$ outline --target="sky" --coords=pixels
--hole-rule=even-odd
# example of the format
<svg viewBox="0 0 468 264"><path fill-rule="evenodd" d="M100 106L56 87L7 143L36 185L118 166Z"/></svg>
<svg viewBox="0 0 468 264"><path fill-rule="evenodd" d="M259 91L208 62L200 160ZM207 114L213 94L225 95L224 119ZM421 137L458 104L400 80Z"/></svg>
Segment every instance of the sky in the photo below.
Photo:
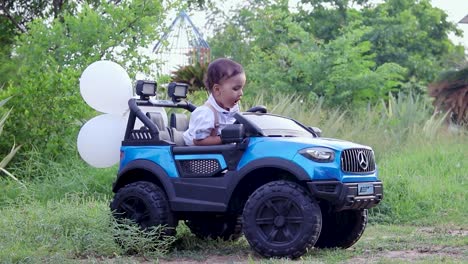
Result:
<svg viewBox="0 0 468 264"><path fill-rule="evenodd" d="M458 22L468 14L468 0L431 0L433 6L437 7L445 11L448 15L448 20L454 23L457 23L458 28L459 28L464 32L463 37L457 37L453 34L449 36L454 43L464 45L468 50L468 24L458 24ZM190 14L190 17L198 29L200 29L201 33L205 35L209 35L209 32L204 32L205 24L205 18L203 12L195 12ZM230 1L224 1L222 5L227 9L232 6L236 5L240 0L232 0ZM294 6L294 3L299 1L297 0L290 0L290 6ZM376 0L374 2L380 2L382 1Z"/></svg>
<svg viewBox="0 0 468 264"><path fill-rule="evenodd" d="M468 14L468 0L432 0L432 4L437 7L445 11L448 15L448 20L454 23L457 23ZM464 31L464 36L461 38L454 36L455 35L450 36L452 40L455 44L463 44L468 50L468 24L458 24L459 28Z"/></svg>

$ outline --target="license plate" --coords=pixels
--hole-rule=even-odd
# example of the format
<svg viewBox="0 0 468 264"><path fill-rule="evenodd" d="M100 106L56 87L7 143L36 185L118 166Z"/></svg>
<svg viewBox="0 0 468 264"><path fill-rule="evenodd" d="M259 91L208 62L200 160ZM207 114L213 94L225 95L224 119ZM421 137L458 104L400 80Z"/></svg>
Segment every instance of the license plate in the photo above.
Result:
<svg viewBox="0 0 468 264"><path fill-rule="evenodd" d="M359 183L358 186L358 195L369 195L374 194L374 187L372 183Z"/></svg>

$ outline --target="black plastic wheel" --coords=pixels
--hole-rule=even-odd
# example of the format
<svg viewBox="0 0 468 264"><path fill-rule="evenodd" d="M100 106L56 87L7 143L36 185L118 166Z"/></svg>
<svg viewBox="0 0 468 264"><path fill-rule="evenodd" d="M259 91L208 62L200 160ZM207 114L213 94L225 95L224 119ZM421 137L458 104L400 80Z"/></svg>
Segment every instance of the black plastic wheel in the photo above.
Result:
<svg viewBox="0 0 468 264"><path fill-rule="evenodd" d="M130 184L120 189L119 189L110 205L113 215L117 220L123 218L130 219L137 223L142 229L145 229L161 225L165 227L163 234L166 235L174 235L177 223L170 209L164 192L159 187L152 183L140 181Z"/></svg>
<svg viewBox="0 0 468 264"><path fill-rule="evenodd" d="M205 215L205 217L195 217L185 221L186 225L188 226L192 233L196 235L198 238L205 239L209 238L214 239L220 238L226 241L231 240L236 240L241 236L242 232L242 220L240 216L236 215Z"/></svg>
<svg viewBox="0 0 468 264"><path fill-rule="evenodd" d="M321 228L322 220L320 208L317 203L313 200L301 186L295 183L286 181L274 181L266 184L257 189L249 198L244 208L243 217L243 228L244 234L251 247L262 256L269 257L283 257L296 258L302 256L308 249L314 245L319 236Z"/></svg>
<svg viewBox="0 0 468 264"><path fill-rule="evenodd" d="M322 230L320 236L315 245L316 248L332 248L336 247L343 248L348 248L357 242L362 235L367 225L367 209L362 210L348 210L337 212L322 212L323 219L322 224Z"/></svg>

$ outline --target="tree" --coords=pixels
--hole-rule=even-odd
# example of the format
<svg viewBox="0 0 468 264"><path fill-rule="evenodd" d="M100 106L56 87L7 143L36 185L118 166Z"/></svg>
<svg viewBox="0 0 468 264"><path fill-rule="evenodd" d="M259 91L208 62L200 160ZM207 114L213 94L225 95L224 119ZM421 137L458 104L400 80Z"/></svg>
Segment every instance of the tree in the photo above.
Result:
<svg viewBox="0 0 468 264"><path fill-rule="evenodd" d="M341 36L347 27L355 25L364 26L372 29L363 37L362 41L370 41L372 45L371 52L376 54L375 61L377 67L386 63L396 63L408 69L406 81L412 79L425 85L436 78L438 73L445 68L450 68L464 59L463 47L454 45L449 39L449 34L454 33L458 35L462 33L455 25L447 20L447 15L443 10L433 7L429 0L389 0L376 4L363 0L352 1L348 0L302 0L297 21L304 24L304 28L326 43ZM417 92L426 92L422 89ZM305 8L308 4L311 8Z"/></svg>
<svg viewBox="0 0 468 264"><path fill-rule="evenodd" d="M380 96L385 97L388 93L412 90L417 93L426 93L425 87L442 69L451 68L464 60L463 47L454 45L448 38L449 33L459 33L455 25L447 21L447 16L442 10L432 7L428 0L390 0L377 4L364 0L302 0L297 7L298 12L291 12L288 6L288 1L281 0L271 1L252 1L237 9L233 17L218 28L214 37L209 40L214 55L231 57L241 62L248 70L248 85L260 88L264 87L281 91L306 93L329 97L324 100L332 105L352 102L360 104L367 100L374 101Z"/></svg>
<svg viewBox="0 0 468 264"><path fill-rule="evenodd" d="M43 154L53 158L60 158L66 150L74 149L77 133L83 121L95 113L86 105L79 92L79 78L84 69L92 62L103 59L112 60L125 67L132 77L138 72L148 72L150 60L138 53L138 47L143 47L158 37L164 17L165 10L159 1L132 0L121 2L117 5L102 1L98 7L84 2L77 14L66 13L61 17L51 21L36 19L28 24L28 33L20 35L14 46L13 56L11 62L18 71L17 77L9 81L9 85L0 92L0 98L12 96L9 104L13 106L12 114L15 118L10 119L6 125L7 129L5 137L7 143L13 138L27 148L34 144Z"/></svg>
<svg viewBox="0 0 468 264"><path fill-rule="evenodd" d="M299 14L297 17L297 21L303 24L305 29L317 38L327 42L336 38L341 35L341 31L350 24L360 19L361 14L356 8L367 6L369 1L367 0L301 0L302 5L299 5Z"/></svg>
<svg viewBox="0 0 468 264"><path fill-rule="evenodd" d="M80 6L86 3L96 6L100 4L100 0L73 1L61 0L57 1L43 0L30 1L28 0L1 0L0 3L0 58L4 61L9 61L11 58L11 54L15 38L23 34L27 34L29 30L29 24L36 19L51 20L59 18L63 21L63 14L75 14ZM7 67L12 65L10 64L5 64L0 66L0 85L5 83L16 74L16 67Z"/></svg>
<svg viewBox="0 0 468 264"><path fill-rule="evenodd" d="M342 106L350 104L354 106L369 103L374 103L382 98L386 98L390 92L397 91L406 72L406 69L395 63L387 63L377 66L374 60L375 54L371 52L372 44L368 41L362 41L362 36L371 29L362 27L361 29L351 30L334 40L324 45L320 57L322 78L319 80L314 89L319 96L324 96L329 105L338 106Z"/></svg>
<svg viewBox="0 0 468 264"><path fill-rule="evenodd" d="M331 106L344 105L357 105L369 102L374 102L398 88L405 74L405 68L393 63L376 66L374 59L376 55L371 52L372 44L368 41L362 41L363 36L371 30L361 24L354 24L343 29L340 36L325 43L311 34L303 24L296 21L297 15L290 12L287 1L276 1L265 5L248 6L239 10L236 20L230 20L229 24L221 31L223 38L218 39L221 34L216 36L216 41L210 43L216 52L219 44L222 51L236 59L237 53L225 47L242 47L248 53L238 56L246 69L249 94L254 94L261 91L266 91L267 96L278 92L287 93L296 93L307 98L313 99L319 97L324 97L325 103ZM235 36L246 36L239 38Z"/></svg>
<svg viewBox="0 0 468 264"><path fill-rule="evenodd" d="M396 63L408 69L407 79L413 77L425 84L435 79L441 70L453 67L453 59L457 57L455 64L464 60L464 54L463 47L454 45L447 36L451 33L462 34L453 23L447 21L447 15L443 10L433 7L429 0L388 0L374 8L367 8L363 10L363 24L373 29L362 38L372 43L372 52L376 54L375 61L377 66L389 62Z"/></svg>

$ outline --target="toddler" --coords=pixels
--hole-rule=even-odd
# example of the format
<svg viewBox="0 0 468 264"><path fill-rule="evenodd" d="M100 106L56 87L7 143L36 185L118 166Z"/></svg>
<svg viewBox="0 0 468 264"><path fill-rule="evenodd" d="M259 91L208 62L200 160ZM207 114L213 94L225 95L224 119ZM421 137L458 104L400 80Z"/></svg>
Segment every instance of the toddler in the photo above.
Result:
<svg viewBox="0 0 468 264"><path fill-rule="evenodd" d="M222 144L220 136L222 129L227 125L235 122L234 114L239 112L239 108L238 103L241 99L243 94L243 89L246 82L246 76L242 66L238 63L232 60L224 58L220 58L215 60L209 64L205 78L205 85L208 89L210 93L209 97L205 104L196 108L196 109L191 115L188 130L184 132L184 140L186 145L209 145Z"/></svg>

